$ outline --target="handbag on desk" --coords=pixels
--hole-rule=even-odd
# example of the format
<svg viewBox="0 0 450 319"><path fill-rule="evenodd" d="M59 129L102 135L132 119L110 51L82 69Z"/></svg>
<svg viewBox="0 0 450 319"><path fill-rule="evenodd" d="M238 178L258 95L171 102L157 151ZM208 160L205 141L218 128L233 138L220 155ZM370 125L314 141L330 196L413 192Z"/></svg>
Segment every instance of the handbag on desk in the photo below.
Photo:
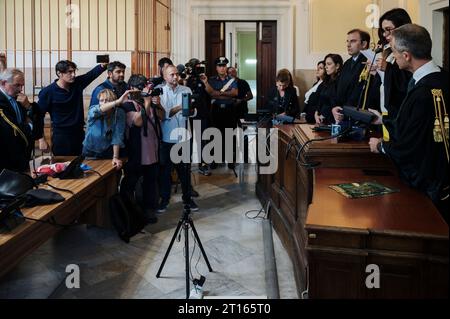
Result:
<svg viewBox="0 0 450 319"><path fill-rule="evenodd" d="M7 169L3 169L0 174L0 201L6 201L11 200L18 196L22 195L29 190L33 189L36 185L32 177L28 175Z"/></svg>

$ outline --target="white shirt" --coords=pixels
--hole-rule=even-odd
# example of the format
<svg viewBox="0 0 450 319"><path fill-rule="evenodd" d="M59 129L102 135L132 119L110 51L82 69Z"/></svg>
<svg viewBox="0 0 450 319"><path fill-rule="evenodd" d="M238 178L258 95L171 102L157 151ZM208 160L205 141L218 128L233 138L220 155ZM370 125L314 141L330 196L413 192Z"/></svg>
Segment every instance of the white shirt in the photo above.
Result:
<svg viewBox="0 0 450 319"><path fill-rule="evenodd" d="M186 118L183 117L181 111L171 117L169 115L172 108L182 105L182 93L188 93L193 94L190 88L185 86L179 85L173 90L167 83L163 88L163 93L160 98L161 98L161 105L165 111L165 118L161 121L162 135L162 140L167 143L177 143L182 140L182 136L175 136L171 139L171 134L175 134L174 130L181 128L185 128L186 124Z"/></svg>
<svg viewBox="0 0 450 319"><path fill-rule="evenodd" d="M305 93L305 104L307 104L311 95L316 92L318 88L323 82L323 80L319 80L312 88Z"/></svg>
<svg viewBox="0 0 450 319"><path fill-rule="evenodd" d="M415 81L416 84L424 77L432 73L442 72L441 71L441 69L435 64L433 60L432 60L427 63L423 65L419 68L413 73L413 77Z"/></svg>

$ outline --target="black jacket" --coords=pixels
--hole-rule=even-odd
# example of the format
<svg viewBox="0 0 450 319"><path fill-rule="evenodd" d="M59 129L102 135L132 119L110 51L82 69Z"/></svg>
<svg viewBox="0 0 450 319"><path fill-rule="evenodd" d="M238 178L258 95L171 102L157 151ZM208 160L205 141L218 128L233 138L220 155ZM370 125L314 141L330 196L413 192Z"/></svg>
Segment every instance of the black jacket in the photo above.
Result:
<svg viewBox="0 0 450 319"><path fill-rule="evenodd" d="M3 153L0 157L0 171L5 168L16 171L28 171L29 167L29 162L31 158L31 153L34 146L34 141L43 136L43 127L38 106L36 103L32 103L31 112L29 112L17 101L20 110L22 119L26 119L30 119L33 126L33 130L25 120L22 121L22 124L18 124L16 113L13 107L6 96L0 90L0 149Z"/></svg>
<svg viewBox="0 0 450 319"><path fill-rule="evenodd" d="M268 105L265 107L270 110L275 114L280 114L285 112L287 116L298 117L300 110L296 91L294 87L289 87L285 90L285 94L283 98L281 98L277 88L272 86L268 94Z"/></svg>
<svg viewBox="0 0 450 319"><path fill-rule="evenodd" d="M304 110L303 112L306 113L306 121L309 123L315 123L315 119L314 115L315 113L318 109L319 101L321 92L324 86L322 82L317 88L316 92L312 93L309 98L307 103L305 103Z"/></svg>
<svg viewBox="0 0 450 319"><path fill-rule="evenodd" d="M385 106L388 111L390 118L395 118L400 106L405 98L407 93L407 88L409 81L412 77L412 73L404 70L400 70L396 62L392 63L394 64L388 63L385 70L384 87L384 94ZM377 74L378 78L380 76Z"/></svg>
<svg viewBox="0 0 450 319"><path fill-rule="evenodd" d="M337 92L338 84L340 80L340 77L335 78L337 79L327 81L322 84L323 87L320 92L318 106L317 108L319 115L323 115L325 118L325 123L330 124L335 122L332 113L332 108L337 105Z"/></svg>

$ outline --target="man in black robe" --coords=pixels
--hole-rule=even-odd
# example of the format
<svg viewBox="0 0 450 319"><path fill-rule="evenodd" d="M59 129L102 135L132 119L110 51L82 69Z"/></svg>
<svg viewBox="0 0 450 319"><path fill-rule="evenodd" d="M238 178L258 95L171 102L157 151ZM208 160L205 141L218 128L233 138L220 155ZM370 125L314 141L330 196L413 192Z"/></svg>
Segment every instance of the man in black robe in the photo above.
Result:
<svg viewBox="0 0 450 319"><path fill-rule="evenodd" d="M332 112L334 117L337 122L342 120L343 118L341 114L342 106L360 106L362 97L363 83L360 79L360 76L366 65L367 59L360 51L367 49L370 43L370 36L367 32L357 29L353 29L347 33L347 49L348 53L351 57L344 63L337 85L336 105L333 107Z"/></svg>
<svg viewBox="0 0 450 319"><path fill-rule="evenodd" d="M22 92L25 82L24 73L17 69L8 69L0 74L0 150L4 153L0 157L0 172L5 168L16 171L24 172L29 170L29 162L31 158L31 153L34 146L34 141L42 137L43 131L38 104L29 102L27 96Z"/></svg>
<svg viewBox="0 0 450 319"><path fill-rule="evenodd" d="M426 194L433 202L439 210L444 218L448 223L448 214L446 210L449 196L449 175L448 118L445 103L448 99L448 75L433 62L431 56L432 42L428 31L423 27L412 24L408 24L396 29L393 34L392 48L397 62L400 68L414 73L408 85L408 92L395 117L392 122L392 133L389 142L384 142L380 139L371 138L369 144L372 152L385 154L395 163L399 170L400 176L407 184ZM381 115L375 111L378 117L375 124L381 124Z"/></svg>

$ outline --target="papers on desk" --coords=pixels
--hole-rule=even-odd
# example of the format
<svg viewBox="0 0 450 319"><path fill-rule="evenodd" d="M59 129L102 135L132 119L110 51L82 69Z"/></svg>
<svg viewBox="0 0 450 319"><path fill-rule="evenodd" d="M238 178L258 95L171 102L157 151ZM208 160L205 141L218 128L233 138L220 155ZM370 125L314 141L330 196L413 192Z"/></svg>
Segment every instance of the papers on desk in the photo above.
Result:
<svg viewBox="0 0 450 319"><path fill-rule="evenodd" d="M361 53L366 57L368 62L370 62L374 61L374 65L376 62L376 61L382 57L382 52L378 53L375 55L375 52L369 49L367 50L362 50ZM380 76L384 83L384 73L386 72L377 69L377 72ZM375 57L375 60L374 58Z"/></svg>
<svg viewBox="0 0 450 319"><path fill-rule="evenodd" d="M378 183L374 181L375 182L363 182L347 183L328 186L332 189L336 191L346 197L352 199L368 197L381 195L393 193L395 192L399 192L399 190L388 187Z"/></svg>

